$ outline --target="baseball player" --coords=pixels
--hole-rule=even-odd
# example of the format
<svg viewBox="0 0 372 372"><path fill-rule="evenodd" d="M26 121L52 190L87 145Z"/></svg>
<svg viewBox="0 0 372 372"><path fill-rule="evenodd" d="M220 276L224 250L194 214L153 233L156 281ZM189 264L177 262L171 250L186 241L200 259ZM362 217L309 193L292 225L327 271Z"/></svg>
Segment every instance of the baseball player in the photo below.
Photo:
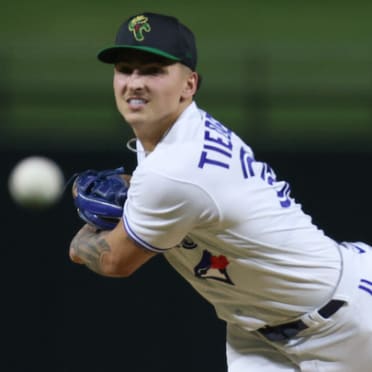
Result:
<svg viewBox="0 0 372 372"><path fill-rule="evenodd" d="M100 61L114 65L114 92L118 110L134 131L136 144L130 141L130 147L138 153L138 164L129 182L122 182L122 197L115 207L116 214L110 226L102 225L110 215L110 205L120 189L120 170L83 174L74 182L74 193L81 217L87 222L72 240L70 248L71 259L104 276L126 277L154 256L160 254L205 298L215 307L217 315L227 323L226 347L229 372L279 371L326 372L366 372L372 369L372 248L363 242L340 243L325 235L292 197L290 185L279 178L269 164L256 159L250 146L223 123L198 107L194 98L200 83L197 67L197 53L193 33L175 18L161 14L143 13L131 17L121 25L114 44L97 54ZM99 192L92 193L92 181ZM119 186L111 189L113 178Z"/></svg>

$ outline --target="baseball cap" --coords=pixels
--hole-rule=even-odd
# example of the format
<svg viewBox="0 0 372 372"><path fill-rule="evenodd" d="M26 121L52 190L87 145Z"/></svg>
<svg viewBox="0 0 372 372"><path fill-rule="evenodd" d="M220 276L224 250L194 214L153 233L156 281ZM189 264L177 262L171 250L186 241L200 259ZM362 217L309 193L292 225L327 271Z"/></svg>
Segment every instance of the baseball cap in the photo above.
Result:
<svg viewBox="0 0 372 372"><path fill-rule="evenodd" d="M197 63L197 51L195 42L195 38L191 30L180 22L177 18L171 16L147 12L130 17L121 25L116 35L115 44L100 51L97 57L101 62L113 64L118 62L125 56L125 52L129 50L138 50L154 54L183 64L195 71Z"/></svg>

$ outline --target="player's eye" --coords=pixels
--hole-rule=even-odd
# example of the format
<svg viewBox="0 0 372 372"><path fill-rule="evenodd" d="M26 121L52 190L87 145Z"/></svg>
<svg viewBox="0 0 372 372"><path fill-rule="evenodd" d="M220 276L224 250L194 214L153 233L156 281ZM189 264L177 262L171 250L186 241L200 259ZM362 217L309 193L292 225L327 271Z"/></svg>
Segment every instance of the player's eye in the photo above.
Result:
<svg viewBox="0 0 372 372"><path fill-rule="evenodd" d="M166 68L164 65L160 64L151 64L135 65L124 63L119 63L115 65L115 67L116 71L122 74L126 75L130 75L135 71L136 71L141 75L158 75L162 74L166 72Z"/></svg>
<svg viewBox="0 0 372 372"><path fill-rule="evenodd" d="M145 75L158 75L164 72L164 70L163 66L159 66L158 65L154 66L147 66L141 69L141 73Z"/></svg>
<svg viewBox="0 0 372 372"><path fill-rule="evenodd" d="M117 64L115 67L117 71L123 74L131 74L133 72L133 68L127 65Z"/></svg>

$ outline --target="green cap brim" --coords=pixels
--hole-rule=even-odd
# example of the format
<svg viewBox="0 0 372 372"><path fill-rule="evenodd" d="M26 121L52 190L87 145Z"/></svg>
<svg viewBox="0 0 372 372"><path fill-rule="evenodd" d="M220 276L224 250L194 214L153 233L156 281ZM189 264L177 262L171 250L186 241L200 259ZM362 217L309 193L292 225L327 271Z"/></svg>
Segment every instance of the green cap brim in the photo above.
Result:
<svg viewBox="0 0 372 372"><path fill-rule="evenodd" d="M159 49L150 47L143 46L123 45L116 45L104 49L99 52L97 56L99 60L105 63L117 63L119 60L118 56L123 55L121 52L127 49L138 50L150 53L157 55L176 61L180 61L180 58L174 56Z"/></svg>

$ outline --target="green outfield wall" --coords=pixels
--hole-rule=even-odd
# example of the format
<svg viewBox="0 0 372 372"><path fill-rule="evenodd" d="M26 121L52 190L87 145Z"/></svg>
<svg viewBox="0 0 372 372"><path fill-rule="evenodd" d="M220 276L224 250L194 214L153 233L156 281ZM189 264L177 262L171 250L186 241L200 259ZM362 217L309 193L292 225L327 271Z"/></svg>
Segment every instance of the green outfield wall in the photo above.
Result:
<svg viewBox="0 0 372 372"><path fill-rule="evenodd" d="M37 1L31 3L23 0L9 2L0 13L0 145L5 148L14 147L26 148L31 144L42 148L77 149L121 148L131 133L115 110L112 94L112 68L99 63L95 57L98 50L112 42L116 30L123 19L132 14L147 10L175 15L192 28L197 36L199 48L199 70L205 81L197 98L199 104L256 146L278 150L329 149L338 148L369 151L372 138L372 24L370 20L372 4L364 1L345 2L243 1L215 2L210 0L181 2L157 1L128 2L116 1Z"/></svg>

